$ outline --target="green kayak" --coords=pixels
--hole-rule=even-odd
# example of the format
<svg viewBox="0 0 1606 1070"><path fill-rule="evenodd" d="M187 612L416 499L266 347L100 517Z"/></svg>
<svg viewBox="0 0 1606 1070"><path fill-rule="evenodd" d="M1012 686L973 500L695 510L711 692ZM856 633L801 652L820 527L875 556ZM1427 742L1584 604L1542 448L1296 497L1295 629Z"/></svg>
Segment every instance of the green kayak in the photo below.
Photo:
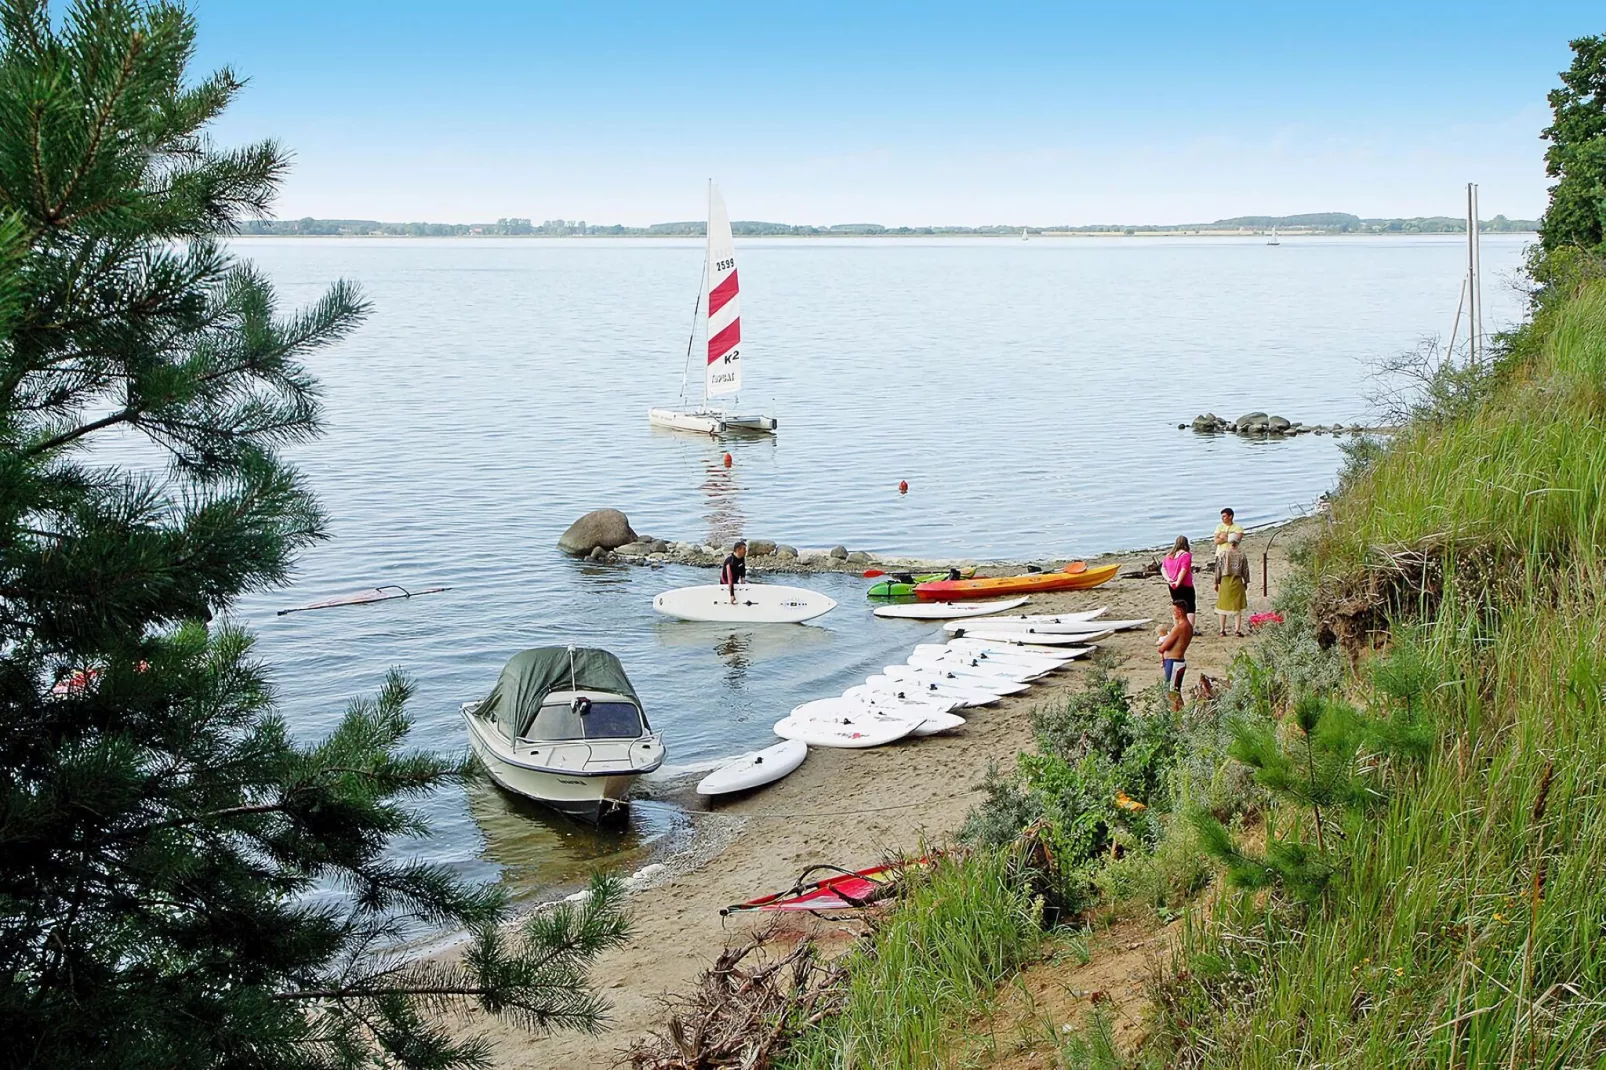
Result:
<svg viewBox="0 0 1606 1070"><path fill-rule="evenodd" d="M967 578L975 573L975 568L951 569L943 572L911 573L897 573L871 586L867 592L867 598L875 600L911 599L915 597L915 586L920 583Z"/></svg>

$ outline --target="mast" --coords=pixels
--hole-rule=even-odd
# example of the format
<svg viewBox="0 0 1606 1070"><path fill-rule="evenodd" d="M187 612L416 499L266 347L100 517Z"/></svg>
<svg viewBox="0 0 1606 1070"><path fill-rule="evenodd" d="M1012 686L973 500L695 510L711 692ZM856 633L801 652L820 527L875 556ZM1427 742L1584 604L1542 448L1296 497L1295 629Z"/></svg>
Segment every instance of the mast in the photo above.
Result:
<svg viewBox="0 0 1606 1070"><path fill-rule="evenodd" d="M1481 296L1479 255L1480 240L1478 223L1477 184L1468 182L1467 187L1467 255L1468 259L1467 282L1469 337L1469 358L1475 363L1481 360L1483 349L1481 314Z"/></svg>

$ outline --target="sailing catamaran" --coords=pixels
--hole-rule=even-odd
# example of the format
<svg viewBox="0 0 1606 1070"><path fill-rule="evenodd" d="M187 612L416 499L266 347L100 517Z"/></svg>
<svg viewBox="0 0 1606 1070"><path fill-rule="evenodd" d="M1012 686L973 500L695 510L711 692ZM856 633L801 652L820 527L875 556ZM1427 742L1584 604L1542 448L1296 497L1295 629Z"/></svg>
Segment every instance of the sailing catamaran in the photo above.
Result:
<svg viewBox="0 0 1606 1070"><path fill-rule="evenodd" d="M772 416L739 414L710 404L712 398L736 394L742 386L739 287L733 240L728 215L717 185L710 181L705 278L707 298L706 313L706 356L703 403L695 408L686 405L687 373L683 370L680 407L654 408L648 413L651 424L668 428L714 434L732 430L773 433L779 424ZM688 370L704 291L700 287L691 337L688 341L686 366Z"/></svg>

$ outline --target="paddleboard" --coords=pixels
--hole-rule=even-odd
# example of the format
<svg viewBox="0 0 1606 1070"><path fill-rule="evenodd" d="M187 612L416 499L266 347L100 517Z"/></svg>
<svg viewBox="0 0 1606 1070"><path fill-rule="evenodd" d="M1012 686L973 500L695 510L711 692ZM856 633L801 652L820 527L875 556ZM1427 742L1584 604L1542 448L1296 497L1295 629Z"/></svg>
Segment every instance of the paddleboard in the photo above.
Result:
<svg viewBox="0 0 1606 1070"><path fill-rule="evenodd" d="M802 764L807 755L807 744L801 741L789 739L775 745L737 759L720 766L698 783L696 790L700 795L711 796L747 790L768 784L783 778Z"/></svg>
<svg viewBox="0 0 1606 1070"><path fill-rule="evenodd" d="M1093 610L1063 613L1033 614L1003 614L992 617L978 618L989 622L998 621L1033 621L1066 622L1070 623L1091 621L1102 617L1108 610L1107 605Z"/></svg>
<svg viewBox="0 0 1606 1070"><path fill-rule="evenodd" d="M1072 659L1059 653L1053 655L1028 653L1007 644L966 649L943 644L918 644L910 655L928 658L939 658L945 656L959 656L984 660L1035 671L1052 671L1062 667Z"/></svg>
<svg viewBox="0 0 1606 1070"><path fill-rule="evenodd" d="M862 700L843 698L820 699L805 703L793 709L788 719L796 721L812 720L840 724L857 723L866 718L871 720L890 719L909 721L915 725L913 736L927 736L963 726L965 722L963 717L931 707L900 710L874 705Z"/></svg>
<svg viewBox="0 0 1606 1070"><path fill-rule="evenodd" d="M912 698L927 696L955 701L960 707L986 706L998 702L1002 696L991 692L972 688L952 686L949 681L903 679L895 679L884 674L869 676L865 685L870 691Z"/></svg>
<svg viewBox="0 0 1606 1070"><path fill-rule="evenodd" d="M962 680L956 678L958 674L944 670L919 668L906 664L884 666L884 674L894 680L929 681L959 689L968 689L1000 695L1014 694L1027 690L1030 685L998 678L985 680L974 677L967 677Z"/></svg>
<svg viewBox="0 0 1606 1070"><path fill-rule="evenodd" d="M875 690L866 685L862 684L846 689L840 698L862 703L872 708L895 714L924 716L952 711L961 704L954 699L932 694L919 694L903 697L892 693Z"/></svg>
<svg viewBox="0 0 1606 1070"><path fill-rule="evenodd" d="M1029 635L1048 634L1089 634L1100 631L1115 632L1139 627L1151 623L1151 618L1122 620L1070 621L1044 621L1013 618L984 618L975 620L956 621L943 625L950 632L969 634L976 630L981 630L1018 632Z"/></svg>
<svg viewBox="0 0 1606 1070"><path fill-rule="evenodd" d="M953 633L956 637L1011 643L1017 642L1049 646L1083 644L1100 640L1114 634L1108 629L1070 633L1048 633L1009 628L968 627Z"/></svg>
<svg viewBox="0 0 1606 1070"><path fill-rule="evenodd" d="M1000 613L1027 603L1029 598L1018 598L976 603L930 602L901 605L877 606L873 611L878 617L923 620L956 619Z"/></svg>
<svg viewBox="0 0 1606 1070"><path fill-rule="evenodd" d="M1097 648L1095 644L1084 646L1045 646L1028 643L962 638L951 639L948 645L957 650L1012 653L1017 652L1072 658L1082 657Z"/></svg>
<svg viewBox="0 0 1606 1070"><path fill-rule="evenodd" d="M730 623L799 623L822 615L836 607L837 602L825 595L801 588L766 584L741 584L736 586L734 604L727 587L720 585L706 585L675 589L658 594L653 600L653 608L663 614L685 620Z"/></svg>
<svg viewBox="0 0 1606 1070"><path fill-rule="evenodd" d="M917 726L915 721L889 717L873 718L865 717L861 720L844 723L810 720L795 720L789 717L775 723L773 731L784 739L800 741L809 746L848 749L861 749L884 745L911 735Z"/></svg>
<svg viewBox="0 0 1606 1070"><path fill-rule="evenodd" d="M1049 670L1038 669L983 660L979 658L966 656L963 652L954 652L945 656L935 656L912 654L906 663L912 668L942 672L952 672L981 679L997 679L1023 683L1029 683L1047 674Z"/></svg>

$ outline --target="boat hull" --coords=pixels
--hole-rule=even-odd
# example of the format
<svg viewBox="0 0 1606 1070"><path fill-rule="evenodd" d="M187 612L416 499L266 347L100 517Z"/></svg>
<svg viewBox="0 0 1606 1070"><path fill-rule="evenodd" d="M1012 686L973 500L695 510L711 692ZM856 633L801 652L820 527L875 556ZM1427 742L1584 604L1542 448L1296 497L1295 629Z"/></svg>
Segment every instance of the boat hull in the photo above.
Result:
<svg viewBox="0 0 1606 1070"><path fill-rule="evenodd" d="M772 417L757 415L740 415L726 414L723 418L728 430L761 434L774 434L778 427L778 420Z"/></svg>
<svg viewBox="0 0 1606 1070"><path fill-rule="evenodd" d="M669 409L654 408L649 411L649 420L651 424L668 429L714 435L722 433L726 430L726 420L720 414Z"/></svg>
<svg viewBox="0 0 1606 1070"><path fill-rule="evenodd" d="M582 821L597 823L621 816L628 811L627 792L640 776L655 769L661 762L661 757L649 767L597 772L541 768L506 749L477 719L465 710L463 715L468 727L471 748L494 782L504 789Z"/></svg>

